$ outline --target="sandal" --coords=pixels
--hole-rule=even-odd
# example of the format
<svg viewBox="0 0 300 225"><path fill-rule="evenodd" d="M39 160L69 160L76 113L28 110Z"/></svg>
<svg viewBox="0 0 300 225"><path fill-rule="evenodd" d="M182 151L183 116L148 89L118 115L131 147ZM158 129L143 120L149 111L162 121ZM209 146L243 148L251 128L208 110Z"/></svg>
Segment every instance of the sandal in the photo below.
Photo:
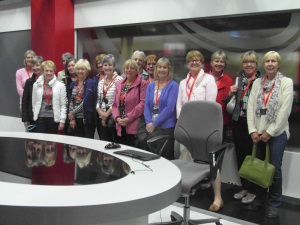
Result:
<svg viewBox="0 0 300 225"><path fill-rule="evenodd" d="M210 206L208 210L210 211L217 212L221 210L223 208L224 204L223 200L222 200L220 205L212 204Z"/></svg>
<svg viewBox="0 0 300 225"><path fill-rule="evenodd" d="M234 195L234 199L240 200L241 199L247 195L248 193L248 191L247 190L243 190L235 194Z"/></svg>
<svg viewBox="0 0 300 225"><path fill-rule="evenodd" d="M256 197L256 195L251 193L249 193L244 197L242 199L242 203L244 204L248 204L253 202Z"/></svg>

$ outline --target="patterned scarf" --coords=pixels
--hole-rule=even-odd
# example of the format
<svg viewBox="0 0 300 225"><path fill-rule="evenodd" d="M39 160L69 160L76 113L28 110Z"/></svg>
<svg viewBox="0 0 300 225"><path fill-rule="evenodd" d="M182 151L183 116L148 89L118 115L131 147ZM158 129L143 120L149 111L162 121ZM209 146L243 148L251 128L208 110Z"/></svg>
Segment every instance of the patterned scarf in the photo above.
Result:
<svg viewBox="0 0 300 225"><path fill-rule="evenodd" d="M264 106L264 102L263 89L265 94L268 94L273 86L273 82L275 82L275 84L268 102L268 106L266 114L267 121L271 123L275 122L278 112L278 97L281 84L281 80L284 76L279 72L278 72L275 78L271 81L270 81L266 78L267 74L261 79L261 84L258 96L257 97L256 108L255 112L258 117L261 117L260 110L265 108ZM265 84L264 82L265 79Z"/></svg>

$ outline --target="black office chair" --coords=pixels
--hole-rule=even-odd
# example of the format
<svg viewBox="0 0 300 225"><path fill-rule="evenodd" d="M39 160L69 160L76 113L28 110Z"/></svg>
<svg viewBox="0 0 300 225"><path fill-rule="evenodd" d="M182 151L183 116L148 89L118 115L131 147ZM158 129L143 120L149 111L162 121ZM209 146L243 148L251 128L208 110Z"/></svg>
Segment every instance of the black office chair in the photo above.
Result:
<svg viewBox="0 0 300 225"><path fill-rule="evenodd" d="M148 140L147 141L147 145L151 152L161 156L164 149L164 148L168 141L169 135L158 135L160 136L156 136Z"/></svg>
<svg viewBox="0 0 300 225"><path fill-rule="evenodd" d="M171 212L171 218L172 222L155 223L151 225L163 224L184 225L192 225L210 223L214 222L218 225L221 225L219 218L196 220L190 219L190 213L189 196L194 194L200 188L207 188L212 184L216 177L218 171L221 167L223 158L227 145L222 144L223 120L221 107L218 103L207 101L193 101L184 104L179 118L176 125L174 133L175 139L189 150L194 161L176 160L171 160L180 170L182 175L181 190L181 197L185 197L185 204L182 218L177 212Z"/></svg>

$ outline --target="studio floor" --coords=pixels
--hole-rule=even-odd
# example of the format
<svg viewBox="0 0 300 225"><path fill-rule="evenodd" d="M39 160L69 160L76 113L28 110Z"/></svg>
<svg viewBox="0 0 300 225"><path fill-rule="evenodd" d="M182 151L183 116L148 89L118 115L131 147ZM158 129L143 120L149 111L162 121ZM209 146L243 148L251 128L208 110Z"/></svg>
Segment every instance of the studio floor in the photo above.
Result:
<svg viewBox="0 0 300 225"><path fill-rule="evenodd" d="M270 219L266 218L265 213L265 209L261 209L260 211L250 211L242 207L241 201L233 199L234 192L235 194L238 190L238 186L229 184L222 184L222 197L225 204L221 211L217 213L213 213L207 210L212 202L213 196L213 192L212 187L204 190L198 190L195 195L190 197L190 204L192 208L195 212L200 212L205 215L211 216L215 216L221 218L225 218L221 221L223 225L243 224L242 225L250 224L271 225L287 225L300 224L300 206L284 202L283 203L279 211L279 217L276 219ZM179 204L178 207L185 203L183 198L179 198L176 204ZM178 211L182 216L182 208ZM227 221L226 223L223 221Z"/></svg>

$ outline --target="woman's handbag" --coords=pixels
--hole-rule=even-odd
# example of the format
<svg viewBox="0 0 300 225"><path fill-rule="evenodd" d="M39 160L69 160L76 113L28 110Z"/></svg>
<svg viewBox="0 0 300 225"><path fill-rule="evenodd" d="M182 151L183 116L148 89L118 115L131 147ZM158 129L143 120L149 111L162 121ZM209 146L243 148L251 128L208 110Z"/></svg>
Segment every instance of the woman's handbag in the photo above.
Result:
<svg viewBox="0 0 300 225"><path fill-rule="evenodd" d="M116 123L114 119L112 114L107 118L106 123L106 124L108 128L112 128L116 126Z"/></svg>
<svg viewBox="0 0 300 225"><path fill-rule="evenodd" d="M269 146L267 143L266 148L266 156L264 161L261 160L256 158L256 144L253 145L252 156L248 155L243 162L243 163L239 171L239 175L243 178L252 182L264 188L268 188L272 183L275 170L275 167L271 164L269 163L270 157L270 153Z"/></svg>
<svg viewBox="0 0 300 225"><path fill-rule="evenodd" d="M232 114L234 110L236 103L236 94L233 94L229 102L227 103L226 108L227 112L230 114ZM239 78L238 76L235 81L235 85L238 86L238 82Z"/></svg>
<svg viewBox="0 0 300 225"><path fill-rule="evenodd" d="M230 114L232 114L234 110L236 103L236 95L232 95L232 96L229 102L227 103L226 108L227 112Z"/></svg>
<svg viewBox="0 0 300 225"><path fill-rule="evenodd" d="M138 120L137 134L138 140L139 142L143 142L148 136L149 134L146 129L146 124L144 115L143 115L139 117Z"/></svg>

